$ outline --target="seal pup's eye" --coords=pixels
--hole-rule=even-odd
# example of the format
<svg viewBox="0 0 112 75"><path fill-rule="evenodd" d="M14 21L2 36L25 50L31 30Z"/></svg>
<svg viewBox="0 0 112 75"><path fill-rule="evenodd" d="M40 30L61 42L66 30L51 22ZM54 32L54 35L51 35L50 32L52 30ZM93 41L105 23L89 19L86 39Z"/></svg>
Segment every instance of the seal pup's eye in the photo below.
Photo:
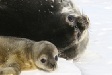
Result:
<svg viewBox="0 0 112 75"><path fill-rule="evenodd" d="M41 59L40 61L43 63L47 62L46 61L46 59Z"/></svg>
<svg viewBox="0 0 112 75"><path fill-rule="evenodd" d="M58 56L56 54L55 59L57 62L58 60Z"/></svg>
<svg viewBox="0 0 112 75"><path fill-rule="evenodd" d="M70 22L74 22L75 18L73 15L69 15L68 18L68 19Z"/></svg>

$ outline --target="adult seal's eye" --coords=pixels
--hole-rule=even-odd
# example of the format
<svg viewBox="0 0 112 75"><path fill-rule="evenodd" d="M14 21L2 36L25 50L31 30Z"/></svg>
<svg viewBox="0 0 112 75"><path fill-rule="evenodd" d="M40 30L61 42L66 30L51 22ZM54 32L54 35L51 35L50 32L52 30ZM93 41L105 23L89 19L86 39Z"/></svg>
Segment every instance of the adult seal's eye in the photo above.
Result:
<svg viewBox="0 0 112 75"><path fill-rule="evenodd" d="M74 22L75 18L73 15L69 15L68 17L68 21L73 22Z"/></svg>
<svg viewBox="0 0 112 75"><path fill-rule="evenodd" d="M46 62L46 59L41 59L41 62L44 63Z"/></svg>
<svg viewBox="0 0 112 75"><path fill-rule="evenodd" d="M58 60L58 56L56 54L55 59L57 62Z"/></svg>

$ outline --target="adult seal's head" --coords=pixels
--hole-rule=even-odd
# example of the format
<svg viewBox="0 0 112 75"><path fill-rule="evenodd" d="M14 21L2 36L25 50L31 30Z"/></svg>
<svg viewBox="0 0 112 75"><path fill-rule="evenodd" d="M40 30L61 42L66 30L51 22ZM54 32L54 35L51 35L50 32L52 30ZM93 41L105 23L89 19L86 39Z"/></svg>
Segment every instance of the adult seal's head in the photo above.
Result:
<svg viewBox="0 0 112 75"><path fill-rule="evenodd" d="M14 36L23 37L38 41L42 40L46 40L51 42L55 44L59 50L60 54L59 53L60 57L62 57L67 59L71 59L77 56L80 52L81 50L82 52L84 48L85 49L87 42L87 30L89 26L89 20L87 16L83 14L80 13L80 12L72 1L74 0L0 0L0 35L7 35ZM83 40L83 45L82 43ZM79 47L81 46L81 48ZM80 43L80 46L79 45Z"/></svg>
<svg viewBox="0 0 112 75"><path fill-rule="evenodd" d="M51 43L47 41L39 41L41 42L37 42L34 44L32 50L33 48L33 55L32 53L33 59L34 61L36 66L41 69L48 71L52 71L56 69L57 67L58 55L58 51L56 47L54 47L56 46Z"/></svg>

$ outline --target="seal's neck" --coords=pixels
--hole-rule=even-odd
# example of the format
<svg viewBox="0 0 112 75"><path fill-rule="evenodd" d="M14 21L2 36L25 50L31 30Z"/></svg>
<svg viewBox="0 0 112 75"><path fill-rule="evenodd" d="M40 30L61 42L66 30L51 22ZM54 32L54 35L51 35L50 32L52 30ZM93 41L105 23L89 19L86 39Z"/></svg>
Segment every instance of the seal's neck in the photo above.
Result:
<svg viewBox="0 0 112 75"><path fill-rule="evenodd" d="M36 69L36 67L34 63L33 53L33 49L32 48L34 44L35 43L30 43L32 44L28 44L25 50L26 57L27 63L26 61L24 66L23 69L24 70Z"/></svg>

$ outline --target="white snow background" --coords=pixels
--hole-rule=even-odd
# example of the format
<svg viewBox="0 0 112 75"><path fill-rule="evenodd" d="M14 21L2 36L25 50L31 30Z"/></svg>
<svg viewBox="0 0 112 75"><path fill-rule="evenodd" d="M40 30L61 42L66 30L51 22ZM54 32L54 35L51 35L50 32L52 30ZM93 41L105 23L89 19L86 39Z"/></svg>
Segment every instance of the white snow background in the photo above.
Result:
<svg viewBox="0 0 112 75"><path fill-rule="evenodd" d="M80 61L75 62L81 71L82 73L82 75L112 75L112 0L76 0L77 7L78 5L81 11L82 9L83 11L83 13L87 14L89 16L91 23L89 31L90 36L90 40L88 48L85 53L79 60Z"/></svg>
<svg viewBox="0 0 112 75"><path fill-rule="evenodd" d="M80 9L83 13L88 15L90 19L91 23L89 30L90 38L89 44L87 49L80 59L78 60L73 62L71 61L67 61L63 59L59 58L58 67L58 69L56 71L49 73L42 71L39 70L25 71L22 72L21 75L112 75L112 0L73 0L75 3Z"/></svg>

